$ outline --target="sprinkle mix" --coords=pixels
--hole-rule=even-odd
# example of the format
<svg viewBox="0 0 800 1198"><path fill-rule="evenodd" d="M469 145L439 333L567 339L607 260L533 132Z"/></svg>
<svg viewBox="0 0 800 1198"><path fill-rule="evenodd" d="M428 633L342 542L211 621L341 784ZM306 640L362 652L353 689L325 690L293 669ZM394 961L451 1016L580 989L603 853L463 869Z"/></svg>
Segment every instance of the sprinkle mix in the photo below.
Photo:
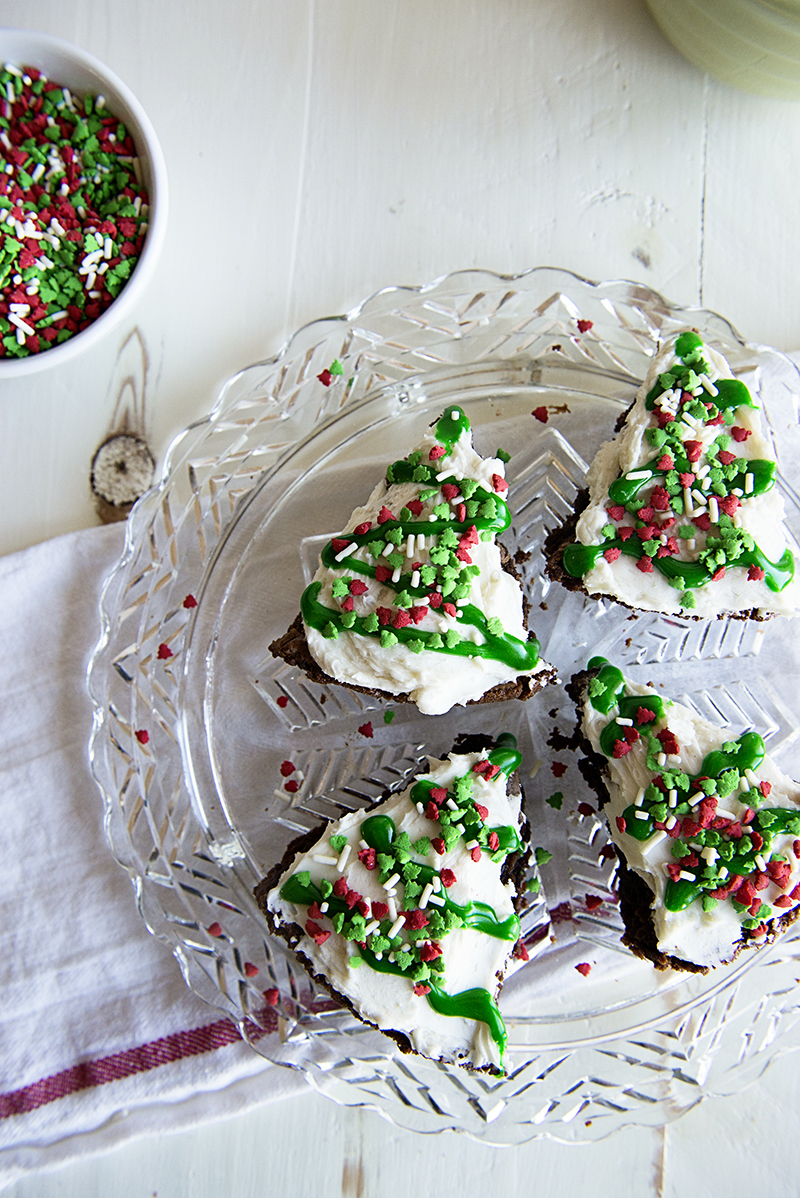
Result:
<svg viewBox="0 0 800 1198"><path fill-rule="evenodd" d="M148 199L133 141L124 125L106 109L102 95L79 98L33 69L8 64L0 72L0 357L26 358L67 340L96 320L125 286L141 253L148 225Z"/></svg>
<svg viewBox="0 0 800 1198"><path fill-rule="evenodd" d="M768 922L800 901L797 863L800 859L800 808L770 806L771 783L757 774L765 754L763 738L751 731L707 754L696 777L683 771L680 745L669 728L664 701L658 696L629 695L622 672L597 657L588 666L599 671L588 686L588 698L595 708L611 717L600 734L600 749L608 757L620 760L635 749L644 753L652 781L638 792L634 802L616 820L617 832L653 846L669 837L671 860L664 865L667 880L663 905L670 911L681 911L697 900L708 913L728 901L740 916L745 939L765 936Z"/></svg>
<svg viewBox="0 0 800 1198"><path fill-rule="evenodd" d="M729 568L744 569L749 581L764 581L772 592L782 591L794 577L794 559L788 548L776 564L770 561L742 526L741 508L773 487L777 478L775 461L742 456L752 432L747 411L758 408L745 385L739 380L720 377L704 358L703 343L695 333L685 332L676 340L676 358L669 371L662 373L644 401L653 418L641 446L651 454L642 464L618 477L609 488L602 542L597 546L567 545L563 559L564 569L573 577L583 577L602 556L611 565L623 555L634 558L641 573L657 572L681 594L680 605L688 611L696 606L694 589L722 580Z"/></svg>

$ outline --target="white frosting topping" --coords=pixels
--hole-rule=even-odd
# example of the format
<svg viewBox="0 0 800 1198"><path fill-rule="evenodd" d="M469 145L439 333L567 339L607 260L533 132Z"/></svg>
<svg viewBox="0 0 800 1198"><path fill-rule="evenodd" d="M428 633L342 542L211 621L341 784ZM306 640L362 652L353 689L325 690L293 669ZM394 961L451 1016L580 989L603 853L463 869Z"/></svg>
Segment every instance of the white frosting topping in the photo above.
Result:
<svg viewBox="0 0 800 1198"><path fill-rule="evenodd" d="M665 866L677 863L670 850L674 842L666 833L658 833L643 842L618 828L617 820L653 780L654 774L646 765L647 749L641 738L624 757L607 759L606 784L611 798L603 810L614 843L620 848L628 864L647 884L654 895L651 911L658 947L665 954L709 968L731 960L742 943L742 921L748 914L738 913L729 899L719 901L713 910L705 911L700 897L682 911L669 911L663 904L668 877ZM668 767L697 775L707 754L731 740L731 732L705 721L681 704L665 702L665 719L652 726L670 728L680 745L680 763L670 758ZM797 835L786 833L774 836L769 856L782 855L791 865L790 879L782 888L772 881L758 895L777 918L790 908L773 907L775 900L787 895L800 881L800 864L792 851ZM785 775L767 755L755 772L759 781L771 782L772 789L764 807L800 807L800 786ZM600 733L618 712L615 707L607 715L597 710L587 696L583 709L583 729L595 750L600 753ZM741 820L749 808L745 790L738 789L718 802L718 810ZM650 688L627 682L626 694L649 696L658 693Z"/></svg>
<svg viewBox="0 0 800 1198"><path fill-rule="evenodd" d="M430 649L416 654L401 641L384 649L378 637L342 631L336 639L327 639L320 630L306 624L305 629L310 653L327 674L340 681L397 694L408 693L423 714L444 714L455 705L480 698L495 685L516 680L520 671L494 658L458 656ZM472 578L468 596L462 602L478 607L488 619L498 618L505 632L525 642L529 636L524 623L521 588L514 578L502 569L500 550L493 537L491 541L480 541L469 548L469 556L481 572ZM491 494L495 493L492 476L504 477L504 463L499 458L483 458L473 449L470 429L465 429L449 454L442 461L448 474L476 480ZM368 520L374 527L383 506L398 517L401 509L435 484L402 483L389 485L384 479L377 485L365 505L353 512L343 536ZM423 632L437 632L443 637L453 628L463 636L480 644L484 638L478 630L429 605L425 616L416 626ZM397 598L396 589L356 573L369 586L366 594L354 597L355 614L364 617L380 608L391 608ZM322 583L318 601L327 607L339 608L331 588L342 572L320 566L313 579ZM424 546L415 545L404 572L417 562L428 566L437 536L426 536ZM425 521L443 498L441 492L426 502L416 521ZM438 443L434 435L426 435L418 448L422 450L422 462L428 463L430 450ZM349 561L372 561L364 545L340 564L345 571ZM523 672L534 676L550 668L541 658L535 667ZM427 603L423 598L414 601L421 607ZM452 503L464 502L460 495ZM396 548L406 551L405 543Z"/></svg>
<svg viewBox="0 0 800 1198"><path fill-rule="evenodd" d="M296 947L337 992L346 996L363 1019L382 1029L404 1032L416 1052L430 1058L471 1064L477 1068L501 1065L500 1049L482 1020L438 1014L423 994L416 995L411 978L373 969L364 962L355 967L350 962L360 954L357 944L334 932L320 945L305 931ZM280 889L293 874L308 870L313 883L344 877L348 886L371 904L376 901L388 904L391 896L380 882L380 868L370 869L357 857L363 843L358 829L369 815L386 815L394 821L397 836L407 831L412 844L422 837L437 838L442 828L419 811L409 798L413 784L429 777L437 787L451 788L455 779L471 771L483 755L451 753L446 761L430 759L430 772L416 777L410 787L367 812L355 812L328 826L311 850L299 854L268 897L267 904L278 924L306 926L309 909L281 898ZM516 944L464 926L440 937L445 966L443 988L451 996L477 987L496 997ZM501 921L514 914L512 882L501 883L502 862L496 864L485 850L476 862L462 837L442 856L433 849L426 858L414 851L411 859L441 871L451 869L457 881L434 892L462 905L478 900L489 905ZM471 801L488 808L487 827L510 825L518 829L522 821L520 795L507 795L507 776L500 772L490 782L475 774ZM343 871L319 858L341 859L341 851L331 847L331 836L345 836L350 849ZM402 878L392 901L398 913L404 908ZM324 932L332 929L327 916L317 922ZM412 910L423 902L419 895L408 907ZM426 910L441 910L430 899ZM408 930L400 928L404 943L408 941Z"/></svg>
<svg viewBox="0 0 800 1198"><path fill-rule="evenodd" d="M696 616L712 616L757 608L761 614L796 614L800 608L800 582L797 577L778 594L769 589L765 581L748 580L748 569L729 565L721 579L692 589L695 607L684 609L680 593L656 569L646 574L639 570L635 559L624 554L611 563L602 554L582 579L589 594L608 594L634 608L677 614L685 610ZM657 426L657 417L645 407L646 397L659 378L675 361L675 337L655 358L619 435L599 448L587 477L591 501L578 520L576 539L588 547L604 541L602 529L609 524L609 487L620 476L650 463L659 454L645 436L647 430ZM783 500L776 486L759 496L743 497L734 522L749 533L768 559L777 563L786 548ZM763 433L759 411L746 405L735 409L735 424L751 433L745 441L732 443L731 452L748 459L773 459L773 453ZM703 466L706 450L718 436L729 431L726 425L703 425L687 427L683 439L701 442L703 449L695 468ZM678 560L695 561L706 546L706 533L697 528L693 539L678 537ZM702 352L710 367L709 379L733 377L725 358L706 345ZM645 506L653 485L647 482L636 498ZM692 500L694 516L710 510ZM678 515L677 527L690 525L690 517ZM702 397L713 401L711 393Z"/></svg>

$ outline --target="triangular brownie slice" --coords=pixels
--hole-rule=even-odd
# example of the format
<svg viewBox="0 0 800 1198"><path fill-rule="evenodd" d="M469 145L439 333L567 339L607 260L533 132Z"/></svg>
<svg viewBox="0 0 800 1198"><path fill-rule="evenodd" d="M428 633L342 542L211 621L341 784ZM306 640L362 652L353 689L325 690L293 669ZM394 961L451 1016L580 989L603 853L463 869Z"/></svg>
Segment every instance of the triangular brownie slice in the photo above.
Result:
<svg viewBox="0 0 800 1198"><path fill-rule="evenodd" d="M794 615L800 606L793 556L786 544L783 499L776 487L776 462L763 431L758 405L745 384L732 377L727 361L689 330L670 340L659 353L614 439L600 447L587 476L588 490L580 496L572 519L549 535L546 544L549 574L568 587L596 596L608 595L631 608L704 617L731 615L761 619L776 613Z"/></svg>
<svg viewBox="0 0 800 1198"><path fill-rule="evenodd" d="M619 892L627 945L660 968L672 967L700 972L732 960L744 947L766 943L798 917L800 900L800 785L786 776L765 753L763 738L751 730L734 739L728 729L709 723L681 704L668 701L650 687L635 684L602 658L596 658L569 686L578 708L578 733L586 755L580 767L599 795L621 864Z"/></svg>
<svg viewBox="0 0 800 1198"><path fill-rule="evenodd" d="M442 714L456 704L529 697L555 678L555 671L540 658L540 644L526 628L526 607L514 565L496 536L510 525L503 457L483 458L473 449L469 422L462 408L452 405L413 453L392 463L364 506L354 511L344 531L323 548L320 567L302 597L300 615L286 634L271 645L271 653L303 668L314 681L348 685L359 691L389 696L395 701L413 701L424 714Z"/></svg>
<svg viewBox="0 0 800 1198"><path fill-rule="evenodd" d="M403 792L384 799L368 811L353 812L291 845L284 859L256 888L255 895L271 929L293 947L309 972L364 1020L389 1034L406 1051L495 1073L501 1072L506 1033L496 999L513 956L528 957L519 937L518 890L529 854L517 768L520 758L513 735L505 734L497 738L465 737L444 760L429 759L429 771L419 774Z"/></svg>

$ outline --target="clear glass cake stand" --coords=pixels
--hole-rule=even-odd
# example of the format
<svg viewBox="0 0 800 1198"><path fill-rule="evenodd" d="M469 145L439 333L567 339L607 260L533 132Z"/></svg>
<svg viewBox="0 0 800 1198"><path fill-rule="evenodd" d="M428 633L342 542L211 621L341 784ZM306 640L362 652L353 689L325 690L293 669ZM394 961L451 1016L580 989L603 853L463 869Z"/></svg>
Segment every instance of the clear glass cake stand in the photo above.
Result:
<svg viewBox="0 0 800 1198"><path fill-rule="evenodd" d="M449 402L465 406L481 451L510 450L511 548L529 551L524 580L542 650L564 681L598 652L710 717L759 730L784 770L798 777L798 654L795 622L705 622L631 614L611 602L586 601L546 582L541 573L543 536L568 513L593 454L632 399L660 337L688 324L721 350L765 402L793 535L800 529L800 501L789 484L800 461L796 368L774 350L746 345L727 321L707 311L679 309L645 287L627 282L594 283L544 267L515 277L466 270L423 287L382 290L350 314L313 323L298 332L276 358L244 369L227 383L212 414L187 430L171 447L162 482L139 502L130 517L124 553L103 591L101 636L88 676L96 716L90 750L112 851L130 876L146 926L170 946L191 989L234 1020L259 1054L304 1073L313 1086L343 1104L371 1106L401 1126L428 1133L451 1128L499 1145L548 1136L564 1141L592 1141L629 1124L664 1124L709 1095L733 1094L758 1075L775 1054L800 1044L800 934L793 934L706 977L658 973L623 949L605 826L564 742L575 718L561 684L527 702L458 709L443 718L313 685L268 654L268 643L291 623L321 540L340 529L355 502L363 501L386 462L404 453ZM554 853L522 923L532 959L507 982L500 1000L509 1030L508 1074L500 1081L402 1054L318 989L265 928L251 890L297 833L398 786L428 753L444 754L460 731L514 731L525 756L522 775L535 842ZM289 759L301 786L288 792L278 766ZM343 366L326 387L317 377L336 360ZM545 800L563 794L560 811Z"/></svg>

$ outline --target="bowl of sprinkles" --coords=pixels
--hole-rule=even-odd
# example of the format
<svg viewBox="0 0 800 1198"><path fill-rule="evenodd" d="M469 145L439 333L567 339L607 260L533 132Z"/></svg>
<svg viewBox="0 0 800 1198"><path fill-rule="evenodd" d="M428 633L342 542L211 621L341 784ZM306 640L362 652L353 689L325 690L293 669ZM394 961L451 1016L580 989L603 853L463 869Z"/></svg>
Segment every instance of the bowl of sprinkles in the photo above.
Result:
<svg viewBox="0 0 800 1198"><path fill-rule="evenodd" d="M60 39L32 31L0 29L0 379L19 376L62 363L91 346L132 310L153 273L164 239L167 216L166 168L158 139L142 107L124 83L92 55Z"/></svg>

